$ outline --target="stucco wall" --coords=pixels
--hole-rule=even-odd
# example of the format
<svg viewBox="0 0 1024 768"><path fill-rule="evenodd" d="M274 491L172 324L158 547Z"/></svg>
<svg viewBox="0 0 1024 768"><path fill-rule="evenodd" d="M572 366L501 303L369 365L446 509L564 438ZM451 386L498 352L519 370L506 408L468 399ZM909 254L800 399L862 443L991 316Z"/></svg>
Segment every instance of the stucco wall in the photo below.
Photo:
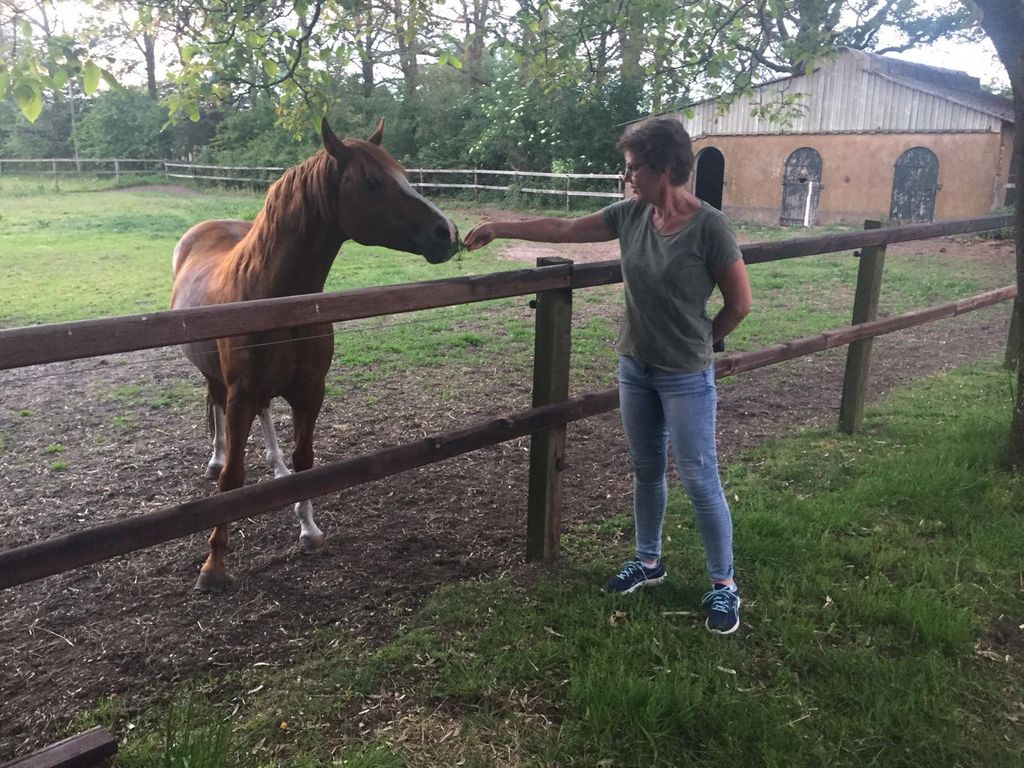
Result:
<svg viewBox="0 0 1024 768"><path fill-rule="evenodd" d="M716 147L726 158L722 209L733 218L777 224L781 208L783 171L788 155L800 147L813 147L822 157L822 188L815 222L860 224L864 219L887 219L890 211L894 166L901 153L914 147L927 147L939 160L939 187L935 203L934 220L980 216L1003 203L997 191L1007 174L1008 158L1001 146L1007 138L996 133L923 134L856 134L752 136L707 136L694 141L695 154L708 147Z"/></svg>

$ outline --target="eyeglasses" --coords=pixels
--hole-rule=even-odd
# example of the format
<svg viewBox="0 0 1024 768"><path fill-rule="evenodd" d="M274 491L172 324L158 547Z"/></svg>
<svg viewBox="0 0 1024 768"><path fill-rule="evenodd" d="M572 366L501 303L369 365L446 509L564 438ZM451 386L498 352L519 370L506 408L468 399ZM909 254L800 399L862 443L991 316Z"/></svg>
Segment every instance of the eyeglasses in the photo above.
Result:
<svg viewBox="0 0 1024 768"><path fill-rule="evenodd" d="M628 175L632 175L639 169L646 166L651 165L647 162L637 162L639 163L631 164L627 163L625 166L625 173Z"/></svg>

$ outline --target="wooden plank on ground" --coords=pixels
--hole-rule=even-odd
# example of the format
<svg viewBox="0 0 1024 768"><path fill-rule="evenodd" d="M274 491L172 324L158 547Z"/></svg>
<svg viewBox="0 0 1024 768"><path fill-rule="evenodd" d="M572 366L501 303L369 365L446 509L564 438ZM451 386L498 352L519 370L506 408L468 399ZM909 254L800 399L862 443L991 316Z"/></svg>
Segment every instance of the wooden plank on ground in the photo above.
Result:
<svg viewBox="0 0 1024 768"><path fill-rule="evenodd" d="M94 768L117 753L117 741L107 729L98 726L49 745L31 754L3 764L0 768Z"/></svg>

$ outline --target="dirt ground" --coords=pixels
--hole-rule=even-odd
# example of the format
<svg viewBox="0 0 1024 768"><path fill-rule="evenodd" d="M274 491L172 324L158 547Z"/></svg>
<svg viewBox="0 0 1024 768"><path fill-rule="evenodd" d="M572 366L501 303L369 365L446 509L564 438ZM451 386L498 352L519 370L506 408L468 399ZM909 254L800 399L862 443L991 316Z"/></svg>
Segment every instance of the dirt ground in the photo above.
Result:
<svg viewBox="0 0 1024 768"><path fill-rule="evenodd" d="M260 665L280 665L303 653L313 630L338 626L373 643L391 637L436 586L453 581L537 570L522 563L528 440L521 439L317 500L315 516L329 538L325 553L310 558L299 553L297 524L289 511L257 517L232 526L228 565L233 581L227 595L205 596L191 590L206 549L205 536L197 535L0 593L0 762L60 737L73 718L103 697L117 696L129 713L162 701L174 682ZM7 548L210 494L214 485L202 477L209 452L198 390L175 382L198 380L173 349L0 372L0 547ZM529 407L529 374L512 368L496 349L484 369L459 366L412 370L350 395L330 397L318 426L318 464L339 460ZM844 351L836 350L737 377L720 388L719 441L726 464L767 439L806 425L834 424L840 398ZM1003 355L1009 307L1001 306L876 339L872 400L922 375ZM569 425L564 529L629 510L631 479L616 413ZM1011 243L942 239L924 247L1006 264L1010 283L1014 255ZM614 245L544 248L523 243L509 255L528 263L548 253L582 261L616 258ZM268 477L258 436L250 441L250 482ZM609 568L617 564L622 542L609 542ZM280 412L282 444L288 454L288 418ZM893 259L910 246L890 248Z"/></svg>

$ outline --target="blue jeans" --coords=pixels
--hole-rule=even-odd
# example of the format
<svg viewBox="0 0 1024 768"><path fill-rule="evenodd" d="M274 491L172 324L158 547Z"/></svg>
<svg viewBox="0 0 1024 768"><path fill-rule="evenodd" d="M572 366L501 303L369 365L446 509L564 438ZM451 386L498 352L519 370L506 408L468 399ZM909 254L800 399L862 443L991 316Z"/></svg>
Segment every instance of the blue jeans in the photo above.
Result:
<svg viewBox="0 0 1024 768"><path fill-rule="evenodd" d="M634 471L634 510L637 556L644 561L661 557L663 523L667 504L667 484L668 442L670 438L678 472L684 488L693 505L697 524L704 546L708 576L715 582L733 578L732 521L718 471L715 427L717 398L713 366L696 374L675 373L646 364L624 354L619 361L620 412Z"/></svg>

